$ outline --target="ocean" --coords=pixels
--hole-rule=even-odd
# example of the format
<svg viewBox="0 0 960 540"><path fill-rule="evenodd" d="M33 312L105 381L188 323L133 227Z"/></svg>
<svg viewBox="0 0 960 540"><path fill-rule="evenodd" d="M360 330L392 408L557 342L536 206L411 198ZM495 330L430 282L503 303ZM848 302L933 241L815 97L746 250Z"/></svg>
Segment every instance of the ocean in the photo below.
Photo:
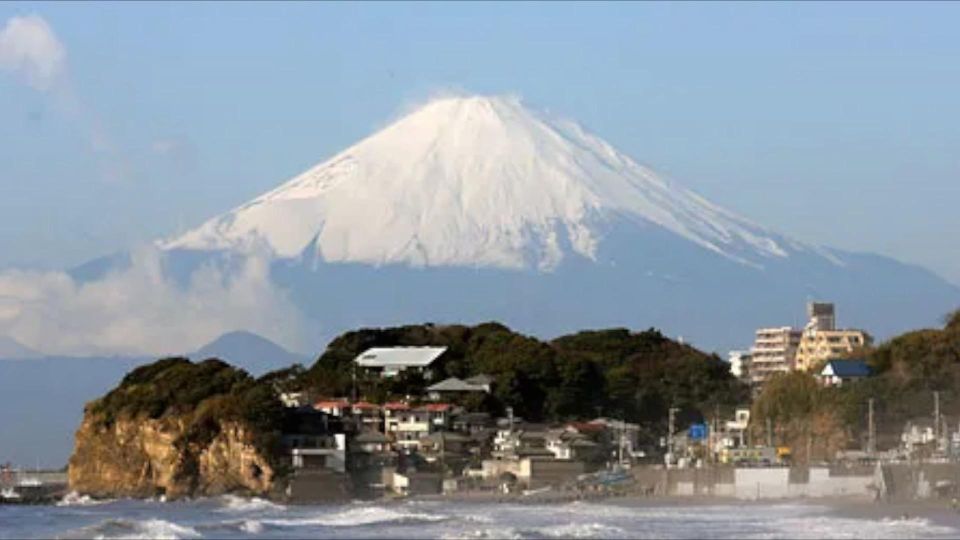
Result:
<svg viewBox="0 0 960 540"><path fill-rule="evenodd" d="M810 503L737 503L681 505L640 501L577 502L549 505L502 503L469 503L449 501L360 502L325 506L283 506L263 500L228 496L190 501L170 502L124 500L100 502L81 497L69 497L57 506L0 506L0 538L351 538L698 538L960 538L960 517L933 520L920 517L852 517L831 507Z"/></svg>

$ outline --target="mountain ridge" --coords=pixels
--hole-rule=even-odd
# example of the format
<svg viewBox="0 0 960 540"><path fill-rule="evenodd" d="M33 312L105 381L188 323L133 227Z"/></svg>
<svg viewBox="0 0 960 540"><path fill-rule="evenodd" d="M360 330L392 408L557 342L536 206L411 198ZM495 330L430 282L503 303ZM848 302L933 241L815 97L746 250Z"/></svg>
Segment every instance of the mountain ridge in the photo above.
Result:
<svg viewBox="0 0 960 540"><path fill-rule="evenodd" d="M653 172L573 122L525 107L518 98L480 96L439 99L431 102L270 191L182 235L159 242L165 249L268 251L283 259L302 256L305 250L324 262L398 263L413 266L451 266L554 269L563 259L574 255L593 260L605 225L622 222L663 228L695 244L742 263L761 267L770 257L788 257L790 252L815 249L774 233Z"/></svg>
<svg viewBox="0 0 960 540"><path fill-rule="evenodd" d="M749 347L755 327L801 323L804 302L815 299L836 302L844 325L865 328L881 339L911 328L935 325L960 303L960 288L922 267L875 255L850 252L801 242L750 221L653 172L574 123L527 108L517 98L460 98L433 101L253 200L208 221L184 235L159 240L165 274L185 287L197 271L212 265L228 277L245 257L267 257L270 281L286 293L312 327L311 348L350 328L426 322L466 323L496 320L541 337L552 337L578 328L655 327L712 351ZM91 280L126 262L120 255L91 262L74 272Z"/></svg>

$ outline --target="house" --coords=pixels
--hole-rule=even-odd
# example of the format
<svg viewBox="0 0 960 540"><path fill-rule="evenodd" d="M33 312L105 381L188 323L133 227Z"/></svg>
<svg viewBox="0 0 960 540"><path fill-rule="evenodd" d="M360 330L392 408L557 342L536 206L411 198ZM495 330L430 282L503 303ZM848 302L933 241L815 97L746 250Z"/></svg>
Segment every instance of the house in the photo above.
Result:
<svg viewBox="0 0 960 540"><path fill-rule="evenodd" d="M927 419L920 419L909 422L907 422L901 435L901 447L907 455L911 455L915 452L922 448L929 447L935 447L937 441L936 432L932 422Z"/></svg>
<svg viewBox="0 0 960 540"><path fill-rule="evenodd" d="M344 398L338 399L330 399L320 400L314 403L314 409L335 417L343 417L350 412L350 404L348 400Z"/></svg>
<svg viewBox="0 0 960 540"><path fill-rule="evenodd" d="M565 429L549 430L545 439L545 448L552 453L555 458L561 460L592 460L597 457L599 445L585 435L578 432Z"/></svg>
<svg viewBox="0 0 960 540"><path fill-rule="evenodd" d="M646 457L646 453L640 449L640 428L639 424L627 422L621 420L605 418L601 417L590 421L590 424L598 425L604 427L617 454L618 459L623 458L638 459Z"/></svg>
<svg viewBox="0 0 960 540"><path fill-rule="evenodd" d="M520 457L538 457L545 456L553 458L553 453L546 448L547 432L546 427L538 424L523 423L499 428L493 440L493 448L492 455L497 458L504 459L514 459Z"/></svg>
<svg viewBox="0 0 960 540"><path fill-rule="evenodd" d="M463 457L469 453L469 447L472 442L470 438L459 433L446 431L436 431L420 439L419 453L424 456L427 462L432 462L439 458Z"/></svg>
<svg viewBox="0 0 960 540"><path fill-rule="evenodd" d="M411 451L417 448L421 439L435 430L432 420L434 414L422 408L412 408L408 407L404 410L393 410L386 424L387 434L393 438L399 450Z"/></svg>
<svg viewBox="0 0 960 540"><path fill-rule="evenodd" d="M447 349L447 347L377 347L368 349L356 357L354 361L356 365L370 371L379 373L383 377L393 377L405 370L414 370L422 372L428 380L432 376L429 368Z"/></svg>
<svg viewBox="0 0 960 540"><path fill-rule="evenodd" d="M864 360L830 360L822 369L817 377L823 386L837 386L869 377L873 372Z"/></svg>
<svg viewBox="0 0 960 540"><path fill-rule="evenodd" d="M452 377L430 386L427 389L429 399L436 401L440 400L445 396L458 396L473 393L489 393L492 381L492 378L486 375L479 375L463 380Z"/></svg>
<svg viewBox="0 0 960 540"><path fill-rule="evenodd" d="M462 412L452 417L452 426L454 430L472 435L480 432L484 432L492 426L493 422L489 413L483 412Z"/></svg>
<svg viewBox="0 0 960 540"><path fill-rule="evenodd" d="M288 450L291 458L291 464L294 469L328 469L341 473L345 472L346 464L346 437L340 420L309 406L294 409L288 409L284 416L282 428L281 444Z"/></svg>
<svg viewBox="0 0 960 540"><path fill-rule="evenodd" d="M445 429L449 427L453 410L452 405L447 403L429 403L418 408L427 412L429 416L429 420L433 430Z"/></svg>
<svg viewBox="0 0 960 540"><path fill-rule="evenodd" d="M354 418L358 420L363 429L378 431L382 429L383 423L380 406L366 401L360 401L351 405L350 411Z"/></svg>
<svg viewBox="0 0 960 540"><path fill-rule="evenodd" d="M403 421L403 415L412 408L410 405L404 402L388 402L382 406L384 418L384 432L388 434L394 433L398 430L396 426Z"/></svg>

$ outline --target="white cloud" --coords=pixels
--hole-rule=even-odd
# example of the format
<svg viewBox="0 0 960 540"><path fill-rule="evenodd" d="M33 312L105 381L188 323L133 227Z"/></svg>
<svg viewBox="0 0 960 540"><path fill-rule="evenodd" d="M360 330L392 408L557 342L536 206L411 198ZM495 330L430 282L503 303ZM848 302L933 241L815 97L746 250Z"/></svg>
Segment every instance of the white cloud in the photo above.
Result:
<svg viewBox="0 0 960 540"><path fill-rule="evenodd" d="M48 91L63 80L66 63L66 50L46 21L41 17L34 15L10 18L0 32L0 68L13 72L22 77L31 86L41 91Z"/></svg>
<svg viewBox="0 0 960 540"><path fill-rule="evenodd" d="M193 273L186 288L179 286L163 275L160 251L152 247L136 250L131 267L94 282L79 284L65 273L12 271L0 274L0 332L30 347L47 353L68 355L113 353L155 355L180 354L192 351L225 332L240 329L253 331L294 350L300 350L304 342L304 319L285 293L270 283L268 261L257 257L247 258L239 269L229 273L210 265L204 266Z"/></svg>
<svg viewBox="0 0 960 540"><path fill-rule="evenodd" d="M68 72L66 48L46 20L38 15L10 17L0 32L0 72L5 71L14 75L31 87L49 96L53 104L67 120L79 126L84 136L88 149L97 159L102 179L111 182L120 182L128 180L133 176L130 163L118 147L98 114L84 103L73 89Z"/></svg>

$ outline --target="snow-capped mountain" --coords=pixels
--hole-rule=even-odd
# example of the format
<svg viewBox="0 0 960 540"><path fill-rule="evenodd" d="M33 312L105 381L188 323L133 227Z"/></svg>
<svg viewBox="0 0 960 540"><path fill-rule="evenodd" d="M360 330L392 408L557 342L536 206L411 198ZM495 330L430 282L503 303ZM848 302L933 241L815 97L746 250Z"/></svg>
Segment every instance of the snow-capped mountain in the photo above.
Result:
<svg viewBox="0 0 960 540"><path fill-rule="evenodd" d="M167 249L218 250L250 250L266 248L281 259L306 255L326 262L447 266L553 269L569 256L596 260L597 248L609 226L620 221L663 228L701 247L737 261L761 267L768 258L784 258L800 244L791 243L665 179L574 124L527 108L515 97L454 97L436 100L267 193L163 245Z"/></svg>
<svg viewBox="0 0 960 540"><path fill-rule="evenodd" d="M182 235L157 242L166 254L165 269L180 280L210 262L229 269L249 254L268 255L272 261L270 276L316 324L318 335L328 338L354 327L419 322L474 322L497 319L518 329L548 337L583 328L613 326L636 328L657 327L712 350L748 346L757 326L802 324L803 304L812 298L837 302L842 324L865 328L881 338L914 327L937 324L939 317L960 304L960 290L927 270L882 257L808 245L780 235L720 207L643 166L572 122L526 107L519 99L504 97L455 97L435 100L269 192ZM123 257L104 258L74 270L74 276L97 276L123 262Z"/></svg>

